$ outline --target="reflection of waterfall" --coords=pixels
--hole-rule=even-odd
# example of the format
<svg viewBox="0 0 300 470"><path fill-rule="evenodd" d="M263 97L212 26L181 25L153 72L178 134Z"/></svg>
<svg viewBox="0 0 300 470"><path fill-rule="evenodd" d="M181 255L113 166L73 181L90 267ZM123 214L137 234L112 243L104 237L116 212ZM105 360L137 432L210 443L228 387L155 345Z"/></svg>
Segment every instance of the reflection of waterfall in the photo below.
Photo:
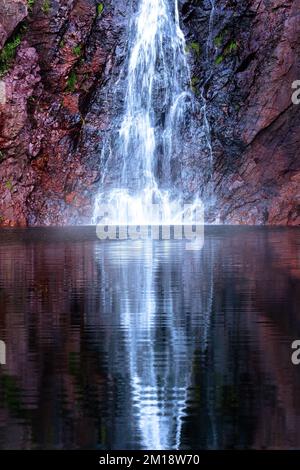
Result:
<svg viewBox="0 0 300 470"><path fill-rule="evenodd" d="M123 411L128 414L128 432L138 428L139 434L136 438L136 446L145 449L177 449L181 447L181 437L189 393L193 380L193 371L196 351L204 354L207 347L210 328L212 305L213 279L213 265L210 251L187 252L180 242L150 242L105 243L97 254L101 268L102 291L107 291L107 297L103 297L102 309L108 322L106 329L111 323L120 333L118 344L108 344L110 359L110 373L120 375L120 356L122 361L123 378L119 378L119 383L127 383L126 398L121 399L128 404L128 410ZM122 435L115 438L126 447L126 436ZM116 432L123 427L116 421L115 426ZM111 286L108 292L105 286Z"/></svg>
<svg viewBox="0 0 300 470"><path fill-rule="evenodd" d="M189 128L194 104L193 95L190 90L190 74L185 51L185 40L179 24L179 16L177 0L140 0L138 13L133 19L130 30L129 57L126 67L126 91L123 116L116 133L112 132L108 145L103 146L106 155L103 159L106 163L103 174L100 190L95 203L94 222L98 221L101 205L108 203L113 210L113 223L137 224L160 223L177 223L182 205L182 188L178 188L178 178L180 179L181 156L184 130ZM151 220L151 207L152 203L159 204L161 212L160 219Z"/></svg>

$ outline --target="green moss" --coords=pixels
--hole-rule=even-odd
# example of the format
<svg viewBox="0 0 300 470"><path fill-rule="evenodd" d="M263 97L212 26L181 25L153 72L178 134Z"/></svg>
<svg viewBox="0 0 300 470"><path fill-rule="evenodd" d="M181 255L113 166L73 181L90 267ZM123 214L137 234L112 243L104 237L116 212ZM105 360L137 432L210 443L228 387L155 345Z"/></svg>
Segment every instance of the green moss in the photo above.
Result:
<svg viewBox="0 0 300 470"><path fill-rule="evenodd" d="M218 36L216 36L214 40L214 44L217 48L222 49L222 54L219 53L219 54L215 60L215 62L217 65L221 64L226 57L231 55L232 54L237 51L238 47L238 44L236 40L230 38L232 32L225 28L225 29L218 34Z"/></svg>
<svg viewBox="0 0 300 470"><path fill-rule="evenodd" d="M51 9L51 1L49 0L44 0L42 5L42 9L43 13L47 15L47 13L48 15Z"/></svg>
<svg viewBox="0 0 300 470"><path fill-rule="evenodd" d="M6 73L8 71L11 64L15 57L17 48L21 43L21 34L19 33L14 36L10 39L7 42L0 53L0 77Z"/></svg>
<svg viewBox="0 0 300 470"><path fill-rule="evenodd" d="M65 46L65 40L63 39L62 38L59 44L59 47L62 48Z"/></svg>
<svg viewBox="0 0 300 470"><path fill-rule="evenodd" d="M193 78L192 76L191 83L191 89L196 96L199 92L197 86L198 85L200 80L199 79L198 77L194 76Z"/></svg>
<svg viewBox="0 0 300 470"><path fill-rule="evenodd" d="M223 54L218 55L216 59L215 60L215 64L218 65L222 63L225 58L225 57L229 56L238 50L238 43L234 40L232 40L232 41L228 43L223 51Z"/></svg>
<svg viewBox="0 0 300 470"><path fill-rule="evenodd" d="M75 71L71 71L71 73L70 73L67 81L67 85L66 90L69 92L73 93L75 91L77 83L77 76Z"/></svg>
<svg viewBox="0 0 300 470"><path fill-rule="evenodd" d="M28 10L31 12L34 6L35 2L35 0L27 0Z"/></svg>
<svg viewBox="0 0 300 470"><path fill-rule="evenodd" d="M223 55L219 55L215 60L215 64L218 65L222 63L224 59L224 56Z"/></svg>
<svg viewBox="0 0 300 470"><path fill-rule="evenodd" d="M97 16L101 16L103 12L104 8L104 4L103 3L99 3L97 6Z"/></svg>
<svg viewBox="0 0 300 470"><path fill-rule="evenodd" d="M5 184L5 187L10 191L12 191L13 185L11 181L12 180L8 180Z"/></svg>
<svg viewBox="0 0 300 470"><path fill-rule="evenodd" d="M226 47L225 50L225 54L230 54L234 52L238 49L238 45L236 41L232 40Z"/></svg>
<svg viewBox="0 0 300 470"><path fill-rule="evenodd" d="M192 42L190 45L191 49L198 55L200 55L201 51L201 49L200 44L196 42Z"/></svg>
<svg viewBox="0 0 300 470"><path fill-rule="evenodd" d="M82 51L82 47L80 44L78 45L73 48L73 51L74 55L78 56L79 57L81 55Z"/></svg>
<svg viewBox="0 0 300 470"><path fill-rule="evenodd" d="M229 28L225 28L215 37L214 41L214 45L218 48L221 48L222 44L224 43L226 38L227 38L228 41L228 36L230 33L231 32L227 29Z"/></svg>
<svg viewBox="0 0 300 470"><path fill-rule="evenodd" d="M223 35L221 32L214 40L214 45L219 48L220 47L222 46L223 40Z"/></svg>
<svg viewBox="0 0 300 470"><path fill-rule="evenodd" d="M193 42L186 45L186 51L187 53L191 51L193 51L198 57L201 53L201 48L200 44L196 42Z"/></svg>

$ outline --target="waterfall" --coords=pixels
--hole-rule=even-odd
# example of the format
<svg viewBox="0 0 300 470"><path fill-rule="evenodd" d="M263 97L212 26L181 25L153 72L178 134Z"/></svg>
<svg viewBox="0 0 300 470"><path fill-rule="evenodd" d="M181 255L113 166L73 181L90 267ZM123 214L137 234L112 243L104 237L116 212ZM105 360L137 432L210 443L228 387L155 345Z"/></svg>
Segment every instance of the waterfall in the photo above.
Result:
<svg viewBox="0 0 300 470"><path fill-rule="evenodd" d="M191 91L191 80L189 67L187 62L185 38L180 26L177 0L140 0L138 10L131 23L129 35L128 56L125 73L126 77L124 107L116 135L110 136L110 143L103 148L107 154L99 191L95 201L93 222L97 223L100 219L102 205L110 207L108 223L123 225L173 224L182 222L183 197L178 182L180 166L182 131L188 124L194 105L194 97Z"/></svg>

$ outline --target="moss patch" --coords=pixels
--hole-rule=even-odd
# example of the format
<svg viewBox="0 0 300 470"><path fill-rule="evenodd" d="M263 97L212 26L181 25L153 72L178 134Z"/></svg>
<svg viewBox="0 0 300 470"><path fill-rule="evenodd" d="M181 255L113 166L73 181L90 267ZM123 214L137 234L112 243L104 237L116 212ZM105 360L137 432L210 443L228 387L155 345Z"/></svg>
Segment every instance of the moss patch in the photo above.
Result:
<svg viewBox="0 0 300 470"><path fill-rule="evenodd" d="M77 83L77 75L75 71L71 71L68 78L67 83L66 91L69 92L73 93L75 91Z"/></svg>
<svg viewBox="0 0 300 470"><path fill-rule="evenodd" d="M43 4L42 5L42 10L44 14L48 15L51 9L51 1L49 0L44 0Z"/></svg>
<svg viewBox="0 0 300 470"><path fill-rule="evenodd" d="M80 44L76 46L73 49L74 56L75 55L79 57L81 56L82 51L82 47Z"/></svg>
<svg viewBox="0 0 300 470"><path fill-rule="evenodd" d="M97 16L101 16L104 10L104 5L103 3L99 3L97 6Z"/></svg>

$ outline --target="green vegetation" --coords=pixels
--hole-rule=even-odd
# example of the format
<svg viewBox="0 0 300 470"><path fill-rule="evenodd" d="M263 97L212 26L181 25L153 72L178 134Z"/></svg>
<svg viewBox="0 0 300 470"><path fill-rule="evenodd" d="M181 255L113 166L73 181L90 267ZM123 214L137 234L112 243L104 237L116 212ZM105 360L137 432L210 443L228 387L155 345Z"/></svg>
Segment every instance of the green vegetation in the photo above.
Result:
<svg viewBox="0 0 300 470"><path fill-rule="evenodd" d="M218 65L222 63L226 57L232 54L237 51L238 47L238 43L234 40L231 40L226 46L223 51L223 54L218 55L215 61L215 64Z"/></svg>
<svg viewBox="0 0 300 470"><path fill-rule="evenodd" d="M10 66L12 62L15 57L17 48L21 43L21 35L22 34L18 33L10 39L7 42L0 53L0 77L4 75L9 69Z"/></svg>
<svg viewBox="0 0 300 470"><path fill-rule="evenodd" d="M67 85L66 90L69 92L73 93L75 91L77 83L77 76L75 71L71 71L71 73L70 73L67 81Z"/></svg>
<svg viewBox="0 0 300 470"><path fill-rule="evenodd" d="M27 0L28 10L31 12L35 3L35 0Z"/></svg>
<svg viewBox="0 0 300 470"><path fill-rule="evenodd" d="M63 39L62 38L59 44L59 47L62 48L65 46L65 40Z"/></svg>
<svg viewBox="0 0 300 470"><path fill-rule="evenodd" d="M49 14L51 7L51 1L49 0L44 0L44 1L42 5L42 9L43 13L47 15L48 14Z"/></svg>
<svg viewBox="0 0 300 470"><path fill-rule="evenodd" d="M73 48L73 53L77 56L79 57L80 56L82 52L82 48L81 44L78 45Z"/></svg>
<svg viewBox="0 0 300 470"><path fill-rule="evenodd" d="M196 42L192 42L190 45L191 49L197 54L195 55L200 55L201 51L201 49L200 44Z"/></svg>
<svg viewBox="0 0 300 470"><path fill-rule="evenodd" d="M236 40L230 39L231 34L233 34L227 29L225 29L222 31L215 37L214 42L215 47L222 50L222 54L219 53L219 54L215 60L215 64L217 65L221 64L226 57L232 54L237 51L238 47L238 44Z"/></svg>
<svg viewBox="0 0 300 470"><path fill-rule="evenodd" d="M193 51L198 57L201 53L201 48L200 44L196 42L193 42L186 45L186 51L187 53L191 51Z"/></svg>
<svg viewBox="0 0 300 470"><path fill-rule="evenodd" d="M218 65L222 63L224 59L224 56L223 55L219 55L215 60L215 64Z"/></svg>
<svg viewBox="0 0 300 470"><path fill-rule="evenodd" d="M4 155L2 151L0 149L0 162L2 162L4 158Z"/></svg>
<svg viewBox="0 0 300 470"><path fill-rule="evenodd" d="M13 185L11 181L12 180L8 180L5 184L5 187L10 191L12 191Z"/></svg>
<svg viewBox="0 0 300 470"><path fill-rule="evenodd" d="M214 45L219 48L222 46L223 40L223 33L220 33L214 40Z"/></svg>
<svg viewBox="0 0 300 470"><path fill-rule="evenodd" d="M104 8L104 4L103 3L99 3L97 6L97 16L101 16L103 12Z"/></svg>
<svg viewBox="0 0 300 470"><path fill-rule="evenodd" d="M225 50L225 54L230 54L236 51L238 47L238 45L236 41L232 40L226 47Z"/></svg>
<svg viewBox="0 0 300 470"><path fill-rule="evenodd" d="M200 80L199 79L199 78L195 76L196 77L192 77L191 82L191 88L194 94L197 95L199 92L197 86L198 85Z"/></svg>
<svg viewBox="0 0 300 470"><path fill-rule="evenodd" d="M227 41L230 34L230 31L226 28L225 28L215 37L214 41L214 45L218 48L221 48L222 45L225 41L226 39Z"/></svg>

